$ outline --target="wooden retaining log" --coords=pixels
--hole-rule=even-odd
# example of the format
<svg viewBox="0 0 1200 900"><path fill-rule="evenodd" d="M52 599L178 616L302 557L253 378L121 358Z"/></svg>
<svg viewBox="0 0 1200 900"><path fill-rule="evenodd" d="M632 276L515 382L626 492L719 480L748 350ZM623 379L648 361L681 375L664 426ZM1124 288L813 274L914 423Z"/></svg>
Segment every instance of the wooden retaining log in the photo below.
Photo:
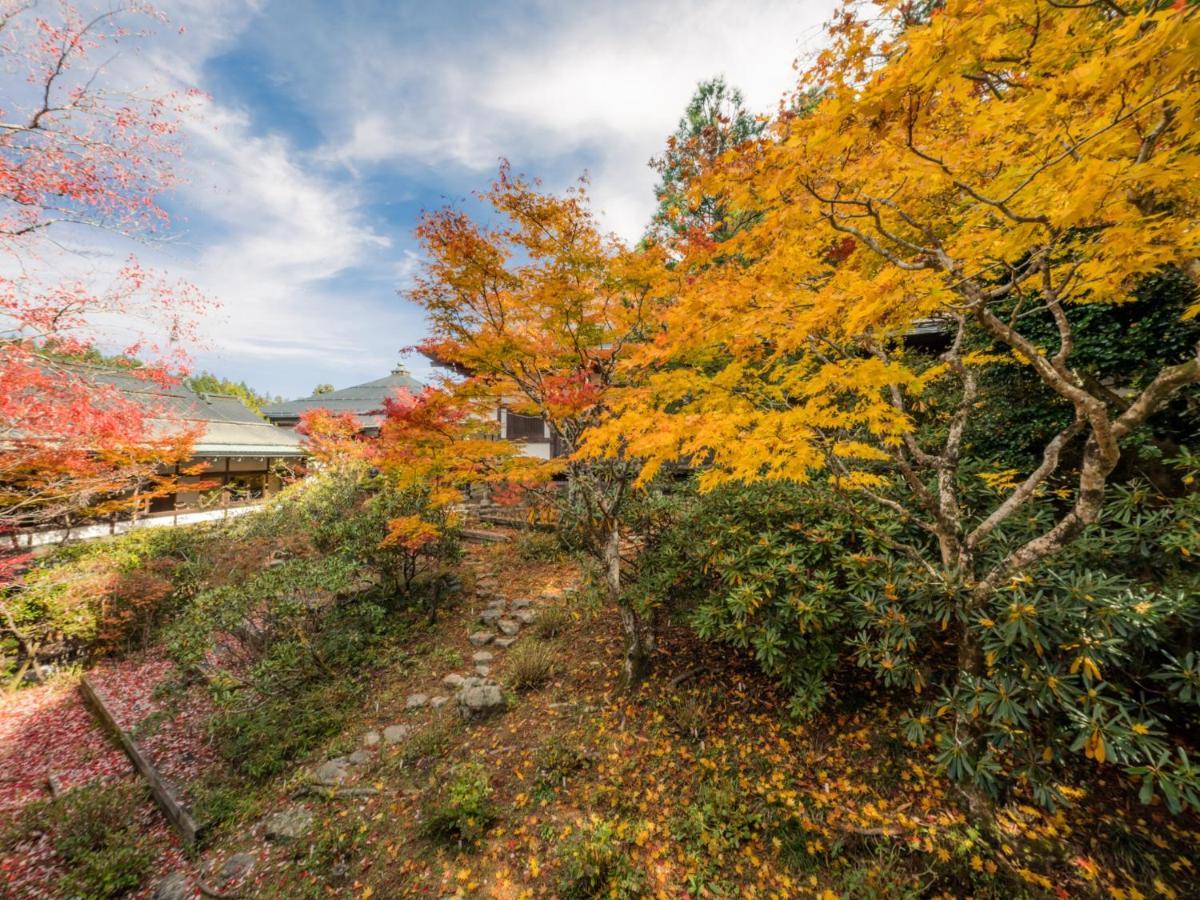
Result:
<svg viewBox="0 0 1200 900"><path fill-rule="evenodd" d="M460 532L464 540L479 542L506 542L510 540L508 535L502 533L484 530L465 529Z"/></svg>
<svg viewBox="0 0 1200 900"><path fill-rule="evenodd" d="M86 701L103 726L114 735L136 770L147 782L154 798L168 820L188 846L194 846L203 830L165 784L154 766L138 747L128 732L121 728L85 675L81 680L80 687Z"/></svg>

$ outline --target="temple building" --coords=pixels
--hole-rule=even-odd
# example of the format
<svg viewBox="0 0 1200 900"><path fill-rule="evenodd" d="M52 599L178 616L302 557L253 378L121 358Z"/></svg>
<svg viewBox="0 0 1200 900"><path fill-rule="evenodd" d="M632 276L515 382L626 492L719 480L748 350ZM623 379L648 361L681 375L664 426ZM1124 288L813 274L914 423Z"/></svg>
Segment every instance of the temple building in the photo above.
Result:
<svg viewBox="0 0 1200 900"><path fill-rule="evenodd" d="M168 386L114 369L79 366L94 383L114 387L125 397L142 405L148 414L147 421L160 435L194 428L198 433L193 446L193 457L174 471L199 471L178 476L176 492L154 497L136 512L118 519L82 521L65 530L58 527L15 535L12 545L33 547L65 540L79 540L119 533L134 527L191 523L235 515L249 510L301 473L305 453L299 437L293 431L277 428L256 414L237 397L194 392L182 383Z"/></svg>
<svg viewBox="0 0 1200 900"><path fill-rule="evenodd" d="M399 392L406 391L415 395L423 391L425 386L419 381L413 378L402 368L398 368L386 377L342 389L316 394L297 400L267 405L263 409L263 414L271 423L284 429L292 429L298 424L303 413L313 409L324 409L334 413L349 413L357 419L362 433L371 436L378 434L384 415L384 401L395 397Z"/></svg>

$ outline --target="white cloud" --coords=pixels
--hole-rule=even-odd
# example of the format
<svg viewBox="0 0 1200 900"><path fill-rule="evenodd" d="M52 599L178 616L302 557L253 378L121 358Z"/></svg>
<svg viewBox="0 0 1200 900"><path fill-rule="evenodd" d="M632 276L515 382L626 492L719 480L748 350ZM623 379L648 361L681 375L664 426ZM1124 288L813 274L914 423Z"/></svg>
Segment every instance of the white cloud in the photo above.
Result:
<svg viewBox="0 0 1200 900"><path fill-rule="evenodd" d="M394 363L397 346L419 335L420 321L400 310L380 309L379 296L358 298L337 283L340 276L364 266L393 271L389 239L365 221L361 197L354 182L328 173L278 134L264 133L246 111L214 97L197 100L181 134L185 152L178 168L182 181L167 200L179 214L171 241L131 248L109 238L74 235L75 248L58 263L78 270L82 251L96 275L117 265L132 248L144 264L190 281L221 305L201 322L199 364L253 379L262 387L291 394L307 390L316 380L306 372L386 370ZM115 83L131 86L152 85L154 91L205 88L205 62L235 43L243 29L255 25L260 3L237 0L175 0L165 6L171 23L135 54L121 54L106 74ZM187 26L181 35L174 32L180 22Z"/></svg>
<svg viewBox="0 0 1200 900"><path fill-rule="evenodd" d="M217 92L186 131L185 183L170 200L183 214L173 243L138 252L145 262L189 279L223 302L223 310L206 323L212 351L199 362L276 392L297 393L320 381L352 382L390 368L398 347L420 339L421 314L393 296L415 271L419 260L404 244L411 225L371 218L366 185L385 172L389 191L433 189L460 195L487 185L501 155L560 190L589 168L591 192L605 224L629 240L639 236L654 206L649 158L660 151L698 81L720 74L742 89L751 108L770 113L795 80L792 60L814 47L836 0L572 0L521 0L468 7L382 0L343 5L322 0L159 0L172 22L141 51L120 56L110 72L128 84L210 89L211 63L232 49L255 62L243 75L249 91L255 78L311 115L316 149L300 149L294 135L271 131L235 99ZM127 251L102 240L88 243L122 260Z"/></svg>
<svg viewBox="0 0 1200 900"><path fill-rule="evenodd" d="M440 162L483 172L493 169L499 156L560 170L564 156L590 159L593 193L608 225L629 240L639 236L653 207L654 174L646 166L677 122L698 80L721 74L743 91L751 108L770 113L796 80L792 61L813 49L834 6L833 0L761 0L755 3L720 0L665 0L655 3L573 4L569 15L449 52L435 43L391 71L381 68L369 40L362 51L371 61L360 65L340 87L336 103L322 104L328 113L347 117L347 125L334 129L323 155L352 165L391 161ZM416 109L407 97L416 78L425 104ZM558 171L560 180L579 174Z"/></svg>

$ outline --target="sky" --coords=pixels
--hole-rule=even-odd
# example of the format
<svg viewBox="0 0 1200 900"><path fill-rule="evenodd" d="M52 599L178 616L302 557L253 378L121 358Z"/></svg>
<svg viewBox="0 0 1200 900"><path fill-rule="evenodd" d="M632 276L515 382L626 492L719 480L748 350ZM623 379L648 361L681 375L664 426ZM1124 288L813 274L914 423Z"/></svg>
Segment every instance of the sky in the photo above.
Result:
<svg viewBox="0 0 1200 900"><path fill-rule="evenodd" d="M185 123L182 183L163 199L173 223L170 239L136 251L143 263L191 281L221 304L203 323L203 344L192 363L271 395L305 396L320 382L343 387L386 375L425 334L421 311L402 298L421 258L412 234L421 210L471 202L471 192L487 188L502 158L557 191L587 172L601 224L631 242L640 236L653 210L655 174L647 165L674 129L697 82L719 75L742 90L751 109L769 114L797 79L793 64L818 49L834 0L498 0L491 2L384 0L166 0L156 5L168 17L135 53L111 63L108 76L157 89L199 88L206 96ZM425 359L411 354L402 361L418 378L430 371Z"/></svg>

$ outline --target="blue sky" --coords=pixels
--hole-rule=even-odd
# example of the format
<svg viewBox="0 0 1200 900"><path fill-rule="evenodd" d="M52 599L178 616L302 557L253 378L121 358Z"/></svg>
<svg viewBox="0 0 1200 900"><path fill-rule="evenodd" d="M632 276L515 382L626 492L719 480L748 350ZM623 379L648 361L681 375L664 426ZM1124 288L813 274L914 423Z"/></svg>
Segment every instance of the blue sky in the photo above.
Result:
<svg viewBox="0 0 1200 900"><path fill-rule="evenodd" d="M138 251L143 261L193 281L223 305L205 324L207 348L196 354L196 365L288 397L304 395L322 381L344 386L384 375L425 332L420 312L399 296L420 261L411 233L421 210L467 199L494 176L500 156L558 190L587 170L602 223L628 240L638 238L654 206L654 174L646 165L672 131L697 81L720 73L743 90L752 108L769 113L794 81L793 61L816 50L833 0L655 0L595 2L418 2L286 0L167 0L157 5L170 17L139 53L112 66L113 77L164 87L196 86L209 95L186 128L185 183L165 200L176 226L170 242ZM406 361L418 376L426 369L420 356Z"/></svg>

